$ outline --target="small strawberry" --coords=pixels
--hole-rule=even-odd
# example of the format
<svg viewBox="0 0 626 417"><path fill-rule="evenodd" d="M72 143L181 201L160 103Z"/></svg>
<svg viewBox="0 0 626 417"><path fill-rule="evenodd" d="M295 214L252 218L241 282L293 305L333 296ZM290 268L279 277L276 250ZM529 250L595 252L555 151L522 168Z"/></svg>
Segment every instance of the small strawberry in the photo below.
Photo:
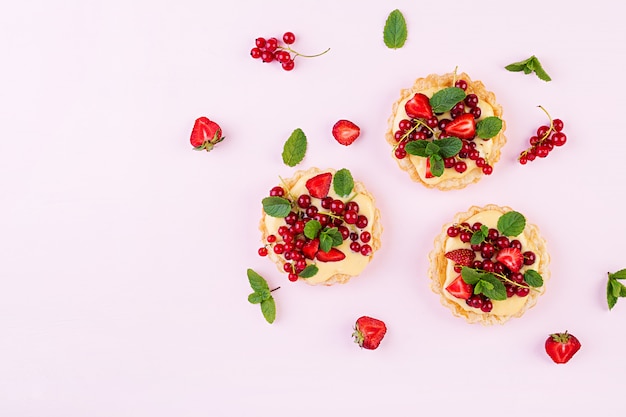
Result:
<svg viewBox="0 0 626 417"><path fill-rule="evenodd" d="M473 292L473 287L469 284L464 281L460 274L456 279L449 284L445 289L453 296L457 298L466 300L472 296Z"/></svg>
<svg viewBox="0 0 626 417"><path fill-rule="evenodd" d="M426 169L425 178L434 178L434 175L432 174L431 169L430 158L426 158Z"/></svg>
<svg viewBox="0 0 626 417"><path fill-rule="evenodd" d="M545 349L547 353L555 363L562 364L568 362L572 357L580 348L581 344L577 338L567 332L561 333L555 333L550 335L545 342Z"/></svg>
<svg viewBox="0 0 626 417"><path fill-rule="evenodd" d="M406 102L405 106L405 110L407 114L410 118L414 118L427 119L433 116L432 108L430 104L429 98L425 95L421 93L416 93L410 100Z"/></svg>
<svg viewBox="0 0 626 417"><path fill-rule="evenodd" d="M202 150L211 151L214 145L224 140L220 126L206 117L199 117L195 122L192 131L190 141L195 150Z"/></svg>
<svg viewBox="0 0 626 417"><path fill-rule="evenodd" d="M302 254L308 259L314 259L316 254L318 253L319 247L320 241L319 243L319 238L315 238L315 239L310 240L305 243L302 248Z"/></svg>
<svg viewBox="0 0 626 417"><path fill-rule="evenodd" d="M475 257L475 252L470 249L456 249L449 252L445 253L445 257L451 260L456 264L463 266L470 266L473 261L474 261Z"/></svg>
<svg viewBox="0 0 626 417"><path fill-rule="evenodd" d="M359 317L356 322L353 335L355 343L359 344L359 346L365 349L373 350L377 348L385 335L387 330L384 322L380 320L366 316Z"/></svg>
<svg viewBox="0 0 626 417"><path fill-rule="evenodd" d="M321 251L321 250L316 253L316 259L322 262L336 262L345 259L346 255L340 250L336 248L332 248L327 252Z"/></svg>
<svg viewBox="0 0 626 417"><path fill-rule="evenodd" d="M474 117L471 113L464 113L451 121L446 125L444 130L447 135L460 138L461 139L470 139L474 137L476 132L476 123Z"/></svg>
<svg viewBox="0 0 626 417"><path fill-rule="evenodd" d="M359 137L360 133L360 129L357 125L350 121L346 120L340 120L332 127L332 134L336 141L341 144L345 146L349 146Z"/></svg>
<svg viewBox="0 0 626 417"><path fill-rule="evenodd" d="M512 247L501 249L496 256L496 260L500 262L506 266L511 272L518 272L522 266L524 259L520 249Z"/></svg>
<svg viewBox="0 0 626 417"><path fill-rule="evenodd" d="M306 187L312 197L320 198L325 198L328 194L332 181L332 174L328 172L322 173L308 179L305 184Z"/></svg>

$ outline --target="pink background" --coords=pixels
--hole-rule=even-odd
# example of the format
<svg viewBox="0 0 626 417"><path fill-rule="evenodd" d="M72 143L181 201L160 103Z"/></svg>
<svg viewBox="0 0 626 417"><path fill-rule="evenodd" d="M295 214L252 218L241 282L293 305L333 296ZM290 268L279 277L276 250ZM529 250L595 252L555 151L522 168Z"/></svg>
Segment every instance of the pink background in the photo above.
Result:
<svg viewBox="0 0 626 417"><path fill-rule="evenodd" d="M606 272L626 268L623 194L626 144L621 126L625 110L624 53L625 27L613 1L599 0L590 4L542 1L509 2L240 1L71 1L15 1L0 14L1 75L0 140L0 416L197 416L378 415L446 415L505 412L512 416L573 413L618 416L626 379L626 299L609 312L605 300ZM311 166L347 168L375 195L384 226L383 245L363 274L346 285L323 288L288 282L269 260L258 256L260 201L279 179ZM442 225L472 205L510 205L539 226L550 247L552 278L534 310L501 326L470 325L452 315L427 286L427 256ZM417 77L453 71L456 66L493 90L504 108L508 141L492 176L460 191L439 192L414 183L397 167L383 138L392 103ZM250 58L249 51L257 36L281 36L287 29L296 32L296 49L309 54L332 48L324 57L298 60L292 73ZM569 142L546 158L521 167L515 160L536 128L546 120L539 103L564 122ZM273 325L266 324L258 306L249 305L246 269L252 267L276 287L277 319ZM359 315L371 315L386 321L389 331L378 351L360 350L351 340L352 325ZM210 153L193 152L188 141L194 119L204 115L221 123L227 139ZM568 330L582 340L582 349L567 365L556 365L544 354L543 343L548 334ZM409 37L403 49L390 50L382 42L382 29L389 11L399 7L407 19ZM297 126L305 131L310 145L304 161L294 169L281 163L282 144ZM363 135L350 147L339 146L330 135L332 124L343 117L360 125ZM506 71L503 66L537 54L553 82Z"/></svg>

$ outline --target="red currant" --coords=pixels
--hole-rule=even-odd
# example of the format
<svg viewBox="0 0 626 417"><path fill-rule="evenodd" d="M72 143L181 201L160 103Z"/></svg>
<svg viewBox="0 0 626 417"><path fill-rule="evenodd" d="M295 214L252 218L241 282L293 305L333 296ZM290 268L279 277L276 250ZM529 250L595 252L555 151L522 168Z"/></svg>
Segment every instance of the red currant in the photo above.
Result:
<svg viewBox="0 0 626 417"><path fill-rule="evenodd" d="M290 45L294 43L295 41L295 35L291 32L285 32L283 35L283 42L288 45Z"/></svg>
<svg viewBox="0 0 626 417"><path fill-rule="evenodd" d="M259 47L255 47L251 49L250 54L252 58L257 59L261 57L262 53L261 49L257 48Z"/></svg>
<svg viewBox="0 0 626 417"><path fill-rule="evenodd" d="M457 87L463 90L466 90L468 86L468 84L466 80L460 79L455 82L455 87Z"/></svg>
<svg viewBox="0 0 626 417"><path fill-rule="evenodd" d="M258 254L263 257L268 255L268 251L266 247L262 247L258 249Z"/></svg>
<svg viewBox="0 0 626 417"><path fill-rule="evenodd" d="M295 66L295 62L291 59L288 60L288 61L281 63L282 67L285 71L289 71L293 70Z"/></svg>

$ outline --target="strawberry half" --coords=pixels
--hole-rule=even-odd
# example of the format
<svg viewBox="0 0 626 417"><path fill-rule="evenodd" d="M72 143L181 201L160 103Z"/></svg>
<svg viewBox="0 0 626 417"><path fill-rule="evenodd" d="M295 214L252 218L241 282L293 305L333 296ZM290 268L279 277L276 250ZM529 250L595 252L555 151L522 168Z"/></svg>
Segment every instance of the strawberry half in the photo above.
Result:
<svg viewBox="0 0 626 417"><path fill-rule="evenodd" d="M431 171L430 166L431 168L430 159L431 158L426 158L426 167L425 178L433 178L434 176Z"/></svg>
<svg viewBox="0 0 626 417"><path fill-rule="evenodd" d="M474 261L475 257L475 252L470 249L456 249L449 252L445 253L445 257L451 260L456 264L463 266L470 266L473 261Z"/></svg>
<svg viewBox="0 0 626 417"><path fill-rule="evenodd" d="M336 141L341 144L345 146L351 145L360 135L360 129L357 125L350 121L346 120L340 120L332 127L332 134Z"/></svg>
<svg viewBox="0 0 626 417"><path fill-rule="evenodd" d="M385 335L387 330L385 323L383 321L367 316L359 317L356 322L353 335L355 343L356 343L361 347L365 349L373 350L377 348Z"/></svg>
<svg viewBox="0 0 626 417"><path fill-rule="evenodd" d="M205 117L201 117L195 121L191 134L190 141L195 150L204 150L208 151L212 150L213 146L223 140L221 126Z"/></svg>
<svg viewBox="0 0 626 417"><path fill-rule="evenodd" d="M473 293L473 287L469 284L464 281L460 274L456 279L449 284L445 289L453 296L457 298L467 300Z"/></svg>
<svg viewBox="0 0 626 417"><path fill-rule="evenodd" d="M332 248L327 252L321 251L321 250L316 253L316 259L322 262L336 262L345 259L346 255L340 250L336 248Z"/></svg>
<svg viewBox="0 0 626 417"><path fill-rule="evenodd" d="M506 266L511 272L518 272L523 264L523 256L519 248L502 248L496 256L496 260L500 262Z"/></svg>
<svg viewBox="0 0 626 417"><path fill-rule="evenodd" d="M432 108L430 104L429 98L425 95L421 93L416 93L410 100L405 103L405 110L407 114L410 118L416 118L427 119L433 116Z"/></svg>
<svg viewBox="0 0 626 417"><path fill-rule="evenodd" d="M476 132L476 123L474 117L471 113L465 113L452 120L446 125L444 130L446 134L462 139L470 139L474 137Z"/></svg>
<svg viewBox="0 0 626 417"><path fill-rule="evenodd" d="M545 348L546 352L555 363L562 364L568 362L572 357L581 347L581 343L577 338L567 332L561 333L555 333L550 335L545 342Z"/></svg>
<svg viewBox="0 0 626 417"><path fill-rule="evenodd" d="M317 198L325 198L328 194L332 181L332 174L328 172L326 173L322 173L310 178L306 181L305 185L311 196Z"/></svg>
<svg viewBox="0 0 626 417"><path fill-rule="evenodd" d="M318 238L317 238L310 240L305 243L302 248L302 252L304 256L308 259L314 259L319 249L319 245L320 243Z"/></svg>

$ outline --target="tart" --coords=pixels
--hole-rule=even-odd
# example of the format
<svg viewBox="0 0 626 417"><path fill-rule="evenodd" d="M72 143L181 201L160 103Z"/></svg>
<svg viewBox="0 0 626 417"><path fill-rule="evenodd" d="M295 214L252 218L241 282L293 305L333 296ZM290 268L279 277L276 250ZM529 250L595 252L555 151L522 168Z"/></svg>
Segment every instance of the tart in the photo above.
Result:
<svg viewBox="0 0 626 417"><path fill-rule="evenodd" d="M450 309L455 316L462 317L470 323L501 324L513 317L520 317L537 303L538 298L545 292L545 283L551 277L548 267L550 259L545 242L536 225L527 223L524 216L508 207L488 205L483 207L472 206L468 211L456 214L452 222L444 225L441 234L434 240L434 247L429 256L430 265L428 273L432 290L439 295L441 303Z"/></svg>
<svg viewBox="0 0 626 417"><path fill-rule="evenodd" d="M495 94L487 90L482 81L472 81L467 74L448 73L443 75L432 74L424 78L418 78L411 88L403 89L398 100L393 104L392 113L388 120L386 139L393 149L392 155L401 169L407 172L411 179L428 187L444 190L460 189L478 181L485 175L491 175L495 163L499 160L502 146L507 142L504 133L506 126L502 116L502 108L496 101Z"/></svg>
<svg viewBox="0 0 626 417"><path fill-rule="evenodd" d="M379 210L375 207L375 199L366 189L363 184L354 180L348 169L311 169L298 171L290 179L281 179L281 183L270 190L269 195L262 200L263 210L259 227L262 235L263 246L259 250L259 254L269 257L277 266L279 270L287 273L290 281L303 281L312 285L329 285L348 282L351 278L360 274L373 258L375 252L380 248L382 229Z"/></svg>

